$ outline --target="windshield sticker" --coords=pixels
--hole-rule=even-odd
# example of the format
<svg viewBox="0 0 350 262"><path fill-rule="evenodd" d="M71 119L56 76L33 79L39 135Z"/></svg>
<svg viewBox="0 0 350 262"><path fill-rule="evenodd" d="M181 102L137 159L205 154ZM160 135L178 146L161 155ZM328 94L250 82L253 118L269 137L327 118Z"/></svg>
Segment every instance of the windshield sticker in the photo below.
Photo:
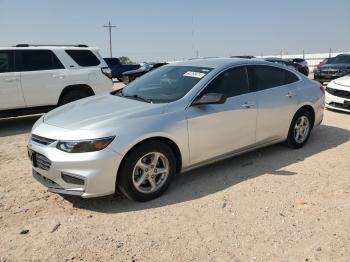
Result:
<svg viewBox="0 0 350 262"><path fill-rule="evenodd" d="M185 73L184 76L199 78L201 78L205 76L206 74L204 73L189 71Z"/></svg>

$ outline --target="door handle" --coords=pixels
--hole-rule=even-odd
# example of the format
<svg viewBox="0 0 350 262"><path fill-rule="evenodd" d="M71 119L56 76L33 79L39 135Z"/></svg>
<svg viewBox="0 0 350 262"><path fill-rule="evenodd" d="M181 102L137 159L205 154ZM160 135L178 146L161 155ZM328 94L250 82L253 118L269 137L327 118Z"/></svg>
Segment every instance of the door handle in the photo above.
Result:
<svg viewBox="0 0 350 262"><path fill-rule="evenodd" d="M52 75L53 78L57 78L62 79L64 78L64 75L62 74L56 74Z"/></svg>
<svg viewBox="0 0 350 262"><path fill-rule="evenodd" d="M240 106L242 106L242 107L246 108L250 108L256 105L254 103L250 103L246 102Z"/></svg>
<svg viewBox="0 0 350 262"><path fill-rule="evenodd" d="M286 95L286 97L292 98L292 97L296 96L296 94L292 92L288 92Z"/></svg>
<svg viewBox="0 0 350 262"><path fill-rule="evenodd" d="M5 81L8 82L13 82L18 80L20 78L6 78Z"/></svg>

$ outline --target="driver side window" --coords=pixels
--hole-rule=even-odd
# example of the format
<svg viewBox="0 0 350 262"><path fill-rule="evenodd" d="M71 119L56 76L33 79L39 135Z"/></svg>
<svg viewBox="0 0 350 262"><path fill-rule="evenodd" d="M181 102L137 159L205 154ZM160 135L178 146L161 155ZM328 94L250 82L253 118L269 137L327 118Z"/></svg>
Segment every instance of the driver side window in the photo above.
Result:
<svg viewBox="0 0 350 262"><path fill-rule="evenodd" d="M249 92L249 87L246 66L240 66L242 67L237 67L229 69L222 73L218 76L211 82L209 84L203 91L202 95L210 93L218 93L223 94L227 97L231 97L241 95Z"/></svg>

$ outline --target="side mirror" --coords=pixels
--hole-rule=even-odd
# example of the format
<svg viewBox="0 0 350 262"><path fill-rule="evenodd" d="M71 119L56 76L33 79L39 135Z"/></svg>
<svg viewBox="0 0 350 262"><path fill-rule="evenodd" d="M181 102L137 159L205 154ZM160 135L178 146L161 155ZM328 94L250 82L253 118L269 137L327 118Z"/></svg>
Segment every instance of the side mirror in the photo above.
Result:
<svg viewBox="0 0 350 262"><path fill-rule="evenodd" d="M227 98L226 97L225 95L218 93L207 93L200 97L195 99L192 104L193 105L197 105L214 104L221 104L225 103Z"/></svg>

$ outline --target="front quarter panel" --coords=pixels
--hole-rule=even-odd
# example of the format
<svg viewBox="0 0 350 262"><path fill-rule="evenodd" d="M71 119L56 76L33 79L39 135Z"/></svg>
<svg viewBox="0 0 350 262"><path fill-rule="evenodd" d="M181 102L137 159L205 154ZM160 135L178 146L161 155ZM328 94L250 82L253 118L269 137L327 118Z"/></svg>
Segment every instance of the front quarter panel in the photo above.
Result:
<svg viewBox="0 0 350 262"><path fill-rule="evenodd" d="M188 136L187 127L187 121L184 115L184 110L178 110L180 111L175 111L147 117L139 118L133 120L123 121L123 125L118 128L117 131L116 138L110 146L111 149L120 154L123 155L127 154L129 150L139 143L150 138L163 137L172 140L178 147L180 151L182 160L182 167L187 166L189 163Z"/></svg>

